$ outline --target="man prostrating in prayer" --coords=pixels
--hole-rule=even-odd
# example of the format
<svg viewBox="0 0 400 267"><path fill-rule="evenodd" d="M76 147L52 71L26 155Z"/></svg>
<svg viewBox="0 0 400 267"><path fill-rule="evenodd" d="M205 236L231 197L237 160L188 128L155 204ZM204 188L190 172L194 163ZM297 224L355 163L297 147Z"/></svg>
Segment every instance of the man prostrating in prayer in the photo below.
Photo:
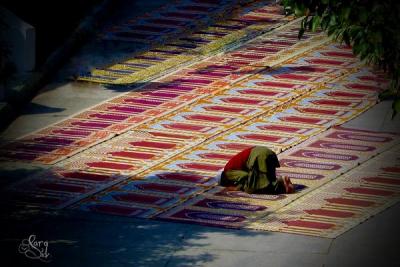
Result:
<svg viewBox="0 0 400 267"><path fill-rule="evenodd" d="M253 194L275 194L294 193L294 186L288 177L276 177L276 168L280 166L277 156L271 149L261 146L255 146L246 149L237 154L232 158L228 162L225 166L220 179L220 185L228 187L233 186L240 190Z"/></svg>

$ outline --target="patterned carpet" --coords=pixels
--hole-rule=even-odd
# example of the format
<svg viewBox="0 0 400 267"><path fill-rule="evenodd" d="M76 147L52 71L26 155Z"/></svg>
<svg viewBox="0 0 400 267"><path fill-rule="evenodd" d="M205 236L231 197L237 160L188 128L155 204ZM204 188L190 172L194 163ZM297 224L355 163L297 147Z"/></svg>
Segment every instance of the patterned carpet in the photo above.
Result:
<svg viewBox="0 0 400 267"><path fill-rule="evenodd" d="M79 78L81 80L111 84L123 84L149 80L161 72L171 71L184 64L196 62L204 55L214 54L240 42L254 37L279 26L291 19L284 16L281 7L271 5L271 1L245 1L241 0L231 1L210 1L188 0L178 2L146 15L142 18L125 22L122 26L112 27L102 38L106 40L121 41L127 42L134 46L140 44L143 49L130 57L106 67L96 68L87 73L83 73ZM182 32L187 33L182 37ZM200 30L198 26L203 26Z"/></svg>
<svg viewBox="0 0 400 267"><path fill-rule="evenodd" d="M389 207L399 201L400 195L400 146L398 145L370 160L365 164L360 165L349 172L332 180L324 185L300 198L274 213L267 216L262 219L258 219L248 227L255 229L302 234L334 238L362 222L372 216Z"/></svg>
<svg viewBox="0 0 400 267"><path fill-rule="evenodd" d="M333 238L398 201L399 135L345 128L339 126L366 111L377 102L377 94L388 84L383 74L363 64L353 56L350 48L331 41L320 32L306 33L302 40L296 39L300 20L290 20L278 14L279 8L273 5L260 6L260 2L254 2L236 15L242 20L249 19L246 29L236 27L233 18L226 21L221 17L219 25L230 25L226 36L234 36L236 46L215 37L219 49L209 49L210 41L203 45L204 51L211 51L208 55L192 53L193 64L183 66L174 53L170 58L175 65L164 65L156 71L163 76L151 81L152 73L114 75L113 83L135 82L138 77L149 82L140 88L114 98L57 123L5 145L0 152L1 159L51 165L49 169L10 186L3 194L8 201L51 208L71 208L117 215L177 221L232 228L288 232ZM277 152L282 166L277 173L290 177L299 189L294 195L250 195L217 186L215 177L232 155L251 145L265 145ZM104 82L109 73L93 73L81 79ZM389 165L383 169L370 169L382 160ZM247 34L245 40L236 36L242 30ZM255 17L263 23L254 25ZM186 33L192 39L194 33Z"/></svg>

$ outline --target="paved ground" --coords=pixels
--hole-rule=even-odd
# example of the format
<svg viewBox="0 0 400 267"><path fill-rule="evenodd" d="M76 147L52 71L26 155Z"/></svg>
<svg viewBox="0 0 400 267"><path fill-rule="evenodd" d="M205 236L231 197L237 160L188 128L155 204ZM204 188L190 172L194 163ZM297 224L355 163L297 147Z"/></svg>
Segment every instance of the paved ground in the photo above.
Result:
<svg viewBox="0 0 400 267"><path fill-rule="evenodd" d="M18 234L7 235L7 240L2 243L2 251L19 263L13 266L34 266L35 261L27 259L15 251L19 242L33 233L37 235L38 239L49 240L49 252L54 259L48 264L41 263L37 266L168 266L399 266L398 251L399 219L400 206L396 205L334 240L288 234L247 231L227 230L184 224L167 223L83 213L65 213L55 216L38 217L33 224L31 220L18 225Z"/></svg>
<svg viewBox="0 0 400 267"><path fill-rule="evenodd" d="M4 262L13 262L9 266L181 266L381 266L400 266L399 249L400 203L388 209L335 239L328 239L289 234L240 230L228 230L194 225L144 220L65 210L57 212L21 214L15 217L2 218L5 224L1 236L1 249L3 257ZM123 92L107 89L99 85L90 85L59 80L46 86L24 111L1 135L1 140L11 140L55 122ZM365 129L400 132L400 115L394 120L390 120L391 102L383 102L345 125ZM48 251L52 257L50 264L27 258L18 252L18 245L32 234L36 235L37 239L49 241ZM34 167L22 164L1 165L1 184L4 185L25 177L42 168L41 166Z"/></svg>

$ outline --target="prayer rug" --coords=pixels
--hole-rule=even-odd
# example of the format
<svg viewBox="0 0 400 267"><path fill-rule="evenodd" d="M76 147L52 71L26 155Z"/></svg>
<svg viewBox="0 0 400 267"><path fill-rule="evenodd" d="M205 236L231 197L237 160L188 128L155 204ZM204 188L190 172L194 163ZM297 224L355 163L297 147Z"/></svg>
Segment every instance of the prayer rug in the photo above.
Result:
<svg viewBox="0 0 400 267"><path fill-rule="evenodd" d="M299 201L353 168L398 143L399 137L394 134L348 129L337 126L357 116L375 104L379 92L388 84L382 73L367 68L349 52L351 48L333 43L319 33L307 33L304 40L297 42L298 20L259 37L233 50L181 69L141 88L110 100L5 146L0 156L5 159L21 159L26 161L52 164L58 162L55 167L10 186L5 192L6 200L21 204L55 208L72 208L109 214L185 222L224 227L311 233L332 238L343 231L340 220L329 221L333 226L323 225L324 221L311 224L308 216L345 216L340 203L355 203L349 196L336 197L337 210L327 212L322 199L311 212L300 213L302 205ZM293 195L251 195L217 186L216 176L231 157L240 150L255 145L268 146L278 153L281 164L278 174L290 177L300 189ZM295 206L298 216L269 224L269 216L276 214L278 220L281 208L292 202L300 204ZM378 189L355 185L340 189L355 195L391 195ZM159 60L155 54L147 54L141 63ZM249 23L256 18L247 15L240 23ZM382 178L378 183L396 183ZM376 179L367 179L368 183L377 183ZM368 218L362 211L357 217Z"/></svg>
<svg viewBox="0 0 400 267"><path fill-rule="evenodd" d="M336 237L396 203L400 200L400 146L397 145L347 173L331 181L280 209L250 224L250 228L254 229L292 233L332 238ZM362 141L362 145L346 147L350 151L371 149ZM330 148L329 150L343 151L343 143L335 143L336 145L341 144L340 148ZM363 137L357 133L353 136L353 140L361 140ZM386 138L374 136L375 140L380 142ZM333 143L324 142L325 146L332 147ZM349 140L346 136L340 137ZM371 136L367 133L364 137ZM350 155L346 153L346 158Z"/></svg>
<svg viewBox="0 0 400 267"><path fill-rule="evenodd" d="M301 197L305 198L317 188L335 179L346 172L376 155L388 149L400 141L399 135L389 133L371 132L361 130L339 127L333 128L279 154L281 165L278 174L290 177L298 188L304 188L293 195L250 195L243 192L233 191L216 185L216 175L222 168L231 155L225 151L221 152L199 151L182 153L121 183L109 189L103 191L79 203L76 208L93 210L98 206L115 207L115 211L110 208L110 212L102 211L104 213L118 214L118 207L147 209L147 213L142 213L139 217L178 221L232 228L245 228L265 230L271 230L268 218L273 215L283 207ZM383 192L354 189L348 189L357 193L381 193ZM143 195L151 196L151 200L142 200ZM369 211L362 216L370 216ZM322 231L319 236L327 236ZM125 196L127 200L121 199L121 195Z"/></svg>
<svg viewBox="0 0 400 267"><path fill-rule="evenodd" d="M180 74L169 75L139 88L140 92L130 92L106 101L96 106L57 123L2 146L0 154L0 158L4 160L19 160L44 164L54 164L94 145L109 139L116 135L138 127L143 124L153 121L190 104L191 103L223 90L232 84L251 76L265 68L260 66L262 62L267 62L271 55L267 54L260 59L249 60L245 65L238 63L235 58L218 56L209 59L205 61L183 69ZM245 104L250 98L260 96L247 104L257 102L260 110L261 104L268 103L268 108L275 106L285 100L298 96L293 92L288 92L288 89L305 89L310 88L311 83L303 85L297 80L278 77L269 79L279 79L283 82L265 81L259 85L272 87L272 92L253 90L247 97L248 89L237 89L240 95L234 96L234 91L228 96L222 98L221 103L199 107L201 112L209 112L214 111L226 113L230 116L237 113L251 115L257 114L257 109L239 107L231 107L232 103ZM289 45L280 47L273 56L275 62L279 62L290 56L298 56L304 49L304 43L309 50L329 40L319 35L305 41L293 42ZM250 47L257 47L266 40L272 40L275 36L273 32L235 50L239 52ZM288 30L298 27L298 22L293 22L284 27ZM326 76L328 80L341 72L332 73ZM324 69L330 70L334 67L328 66ZM210 80L210 75L217 77ZM285 54L281 59L279 54ZM252 63L256 66L247 66ZM287 84L292 81L293 80L294 84Z"/></svg>
<svg viewBox="0 0 400 267"><path fill-rule="evenodd" d="M181 95L177 94L157 91L152 92L128 93L121 97L117 97L95 107L71 117L68 119L54 124L6 144L1 147L0 156L3 160L18 160L46 164L53 164L70 156L131 129L181 107L187 105L199 97L192 94Z"/></svg>
<svg viewBox="0 0 400 267"><path fill-rule="evenodd" d="M203 197L208 199L201 202L203 204L192 207L193 199L186 196L181 199L182 204L171 203L169 211L162 213L167 208L164 203L160 207L151 206L154 212L148 217L152 218L157 214L156 218L168 219L229 227L243 227L250 221L278 208L292 200L284 196L250 196L240 192L228 192L223 188L210 188L215 182L216 173L221 170L228 159L239 150L252 145L267 145L273 147L278 151L287 149L302 141L309 139L305 144L312 141L309 137L323 131L332 125L342 123L360 113L373 104L376 98L377 91L369 91L360 101L359 95L351 95L349 91L341 89L342 94L322 97L328 90L324 87L317 88L299 98L295 105L289 104L280 109L279 115L297 119L276 121L274 116L251 119L247 122L222 133L158 165L122 183L139 181L151 179L159 179L168 173L166 181L171 180L173 184L181 184L194 183L201 187L205 187L207 193L197 194L196 199ZM391 137L376 138L372 135L363 136L356 130L346 130L336 127L334 134L326 133L329 138L337 138L345 140L350 143L335 140L328 142L327 147L333 147L338 150L324 152L325 146L300 150L285 157L285 152L280 155L283 166L280 171L294 180L299 179L308 188L313 188L337 176L377 153L380 146L386 148L394 142ZM335 80L332 86L358 82L363 76L379 77L364 69L357 74L352 73ZM90 198L90 206L103 205L104 198ZM214 199L219 204L208 204L220 209L205 211L204 205ZM113 194L119 191L114 186L113 190L106 190L99 194ZM233 206L238 206L238 198L246 203L233 212ZM349 147L355 150L356 155L347 155L345 150ZM116 202L113 197L113 207L128 204L124 202ZM362 140L374 140L369 147ZM179 117L174 116L174 120L184 118L179 112ZM317 147L321 142L315 141L312 145ZM218 197L223 197L224 202L218 202ZM314 164L316 157L322 163ZM298 116L290 115L294 112L300 112ZM338 159L339 163L332 163L332 159ZM221 212L222 205L229 208ZM384 142L375 144L375 139ZM186 218L182 215L186 213L191 214ZM375 90L380 86L375 82ZM320 102L328 99L332 102ZM322 120L330 123L318 123ZM198 178L186 180L193 176ZM205 180L209 185L203 186ZM358 91L352 90L351 92L357 94ZM197 111L196 105L191 108ZM129 204L136 204L134 200ZM341 135L336 133L342 130ZM265 130L270 130L267 135ZM221 110L226 114L227 110ZM250 212L253 208L256 212ZM194 129L185 129L190 131Z"/></svg>
<svg viewBox="0 0 400 267"><path fill-rule="evenodd" d="M314 107L306 111L319 113L323 110L323 114L313 117L305 117L309 120L293 121L289 123L273 121L274 116L263 118L256 118L222 133L201 143L197 146L192 146L184 152L157 165L155 173L169 173L169 176L184 174L188 177L195 175L200 176L200 180L206 179L208 182L222 168L228 159L238 151L250 145L267 145L273 147L276 151L285 150L297 144L322 131L332 124L326 124L316 127L314 119L328 118L337 124L347 120L365 110L366 105L358 106L348 105L338 111L335 106L321 109ZM336 153L319 153L318 147L313 150L302 150L299 155L303 155L319 157L323 161L328 161L313 166L312 172L308 170L310 162L302 158L298 160L295 154L283 160L282 174L286 175L294 179L299 178L310 180L314 180L318 183L327 176L327 172L336 171L343 172L366 158L361 156L364 148L366 154L376 150L361 146L358 156L350 156L346 158L344 154ZM146 180L154 175L150 169L133 177L128 180ZM364 98L368 106L374 103L370 99L377 95L375 91ZM314 94L309 94L302 97L308 99L315 95L321 95L320 91L326 92L326 89L314 90ZM328 163L332 157L337 157L343 160L340 165ZM277 114L290 114L292 107L288 106L286 110ZM192 128L181 129L176 131L195 133ZM344 100L350 102L351 98L338 97L329 99ZM156 129L167 133L168 129L159 130L160 126L167 123L156 124ZM346 76L336 83L347 82L350 78ZM349 144L333 143L333 146L346 146ZM179 113L178 117L174 116L175 120L186 116ZM308 106L310 106L309 102L303 102ZM193 119L187 115L185 119ZM353 79L359 76L351 75ZM301 166L306 166L305 171ZM197 133L203 135L208 133ZM211 124L217 127L216 123ZM362 75L366 75L363 70ZM267 135L265 130L269 130Z"/></svg>
<svg viewBox="0 0 400 267"><path fill-rule="evenodd" d="M365 69L344 68L338 73L335 67L322 65L329 74L323 79L306 83L297 79L299 75L311 72L310 77L317 76L295 59L288 61L295 77L278 76L280 65L262 72L258 75L250 75L236 84L220 88L213 94L204 95L191 105L183 106L159 116L151 121L134 127L134 131L130 131L85 151L58 164L62 170L120 177L112 180L111 184L116 184L134 175L139 175L148 170L157 171L158 166L165 166L161 169L170 173L178 172L193 173L213 177L217 171L221 169L228 158L238 151L251 145L266 145L278 152L289 148L301 142L335 124L339 124L361 113L374 103L381 81L363 81L360 85L375 86L375 91L371 90L355 100L354 96L342 95L326 97L322 94L328 90L322 85L327 82L335 82L339 85L357 81L357 71L363 76L374 77L374 73ZM168 88L170 91L162 89L158 91L145 90L139 93L128 93L129 101L144 101L133 96L137 94L149 97L148 93L154 93L150 96L160 100L167 99L176 91L176 96L187 96L186 89L194 91L202 89L204 79L180 78L179 83ZM77 201L110 186L110 182L106 180L73 195ZM346 48L324 44L305 54L311 59L313 54L320 50L339 52ZM57 196L65 186L52 191L47 188L39 187L31 188L36 195L48 195ZM68 199L64 202L57 202L57 207L67 206L74 201ZM124 105L115 105L103 104L101 108L120 107ZM144 102L151 107L157 100ZM118 103L125 99L115 98L112 103ZM315 63L313 68L321 70L321 66ZM40 183L40 176L33 178ZM283 62L282 70L288 69ZM26 181L32 186L35 181ZM30 187L20 184L21 188ZM132 110L118 110L127 112ZM18 187L13 188L18 192Z"/></svg>
<svg viewBox="0 0 400 267"><path fill-rule="evenodd" d="M132 41L132 39L139 41L146 41L146 34L153 34L154 38L165 38L165 34L178 34L202 25L210 23L215 19L222 19L226 14L238 12L242 9L243 1L227 1L209 2L189 1L177 1L145 14L138 18L128 19L119 25L114 25L110 27L106 31L102 38L108 40L117 40ZM138 36L126 34L123 33L137 33Z"/></svg>
<svg viewBox="0 0 400 267"><path fill-rule="evenodd" d="M125 60L104 68L99 67L88 73L80 74L79 80L112 84L123 84L146 81L159 75L167 70L171 72L182 65L198 61L199 57L209 56L220 50L224 50L233 45L237 45L286 23L293 18L283 16L283 9L276 5L263 3L256 1L247 8L243 8L240 4L232 6L234 17L225 21L221 15L218 23L199 30L188 33L183 37L178 35L173 41L167 41L157 46L153 46ZM172 33L178 29L170 26L154 26L145 21L143 25L127 26L109 33L107 39L152 43L156 42L160 43L162 39L171 39ZM182 11L174 12L163 12L159 20L177 20L185 24L185 29L189 28L190 21L198 23L200 18L195 16L206 16L201 14L186 11L187 19ZM224 13L231 15L233 13L223 9ZM212 13L206 15L212 17ZM163 27L168 29L163 31Z"/></svg>
<svg viewBox="0 0 400 267"><path fill-rule="evenodd" d="M301 128L294 128L294 130L312 134L318 132L315 127L320 126L321 131L326 128L350 119L372 105L374 101L367 97L363 99L345 99L338 97L334 100L323 97L319 90L314 89L313 93L306 92L312 88L318 88L322 83L311 83L307 86L294 80L282 79L286 83L281 82L281 77L272 77L265 75L265 77L253 76L243 82L243 89L232 89L220 90L217 96L212 95L199 100L191 105L170 113L151 123L135 128L141 131L174 132L193 136L192 141L186 144L185 149L189 149L197 142L201 142L210 137L223 134L226 136L219 136L219 141L223 138L228 140L232 143L238 143L267 144L275 148L285 149L308 138L311 135L289 136L290 132L285 135L278 133L265 134L265 130L269 128L262 123L266 120L259 117L273 111L275 114L269 117L268 121L275 123L279 122L286 123L302 124ZM105 152L95 152L89 150L77 157L65 162L61 165L67 168L82 168L94 157L104 157ZM259 86L255 88L248 86L254 84L253 77L258 83L283 84L299 88L289 90L280 88L269 90ZM298 103L277 112L276 107L292 101L297 98ZM94 148L97 151L104 150L113 153L109 148L109 142ZM251 120L258 120L256 125L245 127L245 122ZM130 147L126 141L121 147ZM70 165L66 163L75 161L79 163ZM335 76L326 76L326 80L331 79ZM221 145L210 144L210 146L217 146L222 149ZM123 140L126 136L122 135L119 139ZM253 105L258 102L264 105ZM247 96L243 99L241 95ZM190 83L194 83L193 78ZM339 102L340 106L336 107Z"/></svg>

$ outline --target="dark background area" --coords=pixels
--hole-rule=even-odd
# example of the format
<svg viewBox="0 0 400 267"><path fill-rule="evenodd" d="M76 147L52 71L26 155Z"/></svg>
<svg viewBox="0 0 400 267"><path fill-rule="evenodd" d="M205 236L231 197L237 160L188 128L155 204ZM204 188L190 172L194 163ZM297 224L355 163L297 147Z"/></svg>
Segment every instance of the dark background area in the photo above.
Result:
<svg viewBox="0 0 400 267"><path fill-rule="evenodd" d="M54 51L67 39L80 23L83 18L91 12L96 5L102 2L102 0L86 0L82 1L76 0L39 1L13 0L4 0L2 5L23 20L34 27L36 32L36 68L40 67L45 61L50 54Z"/></svg>

